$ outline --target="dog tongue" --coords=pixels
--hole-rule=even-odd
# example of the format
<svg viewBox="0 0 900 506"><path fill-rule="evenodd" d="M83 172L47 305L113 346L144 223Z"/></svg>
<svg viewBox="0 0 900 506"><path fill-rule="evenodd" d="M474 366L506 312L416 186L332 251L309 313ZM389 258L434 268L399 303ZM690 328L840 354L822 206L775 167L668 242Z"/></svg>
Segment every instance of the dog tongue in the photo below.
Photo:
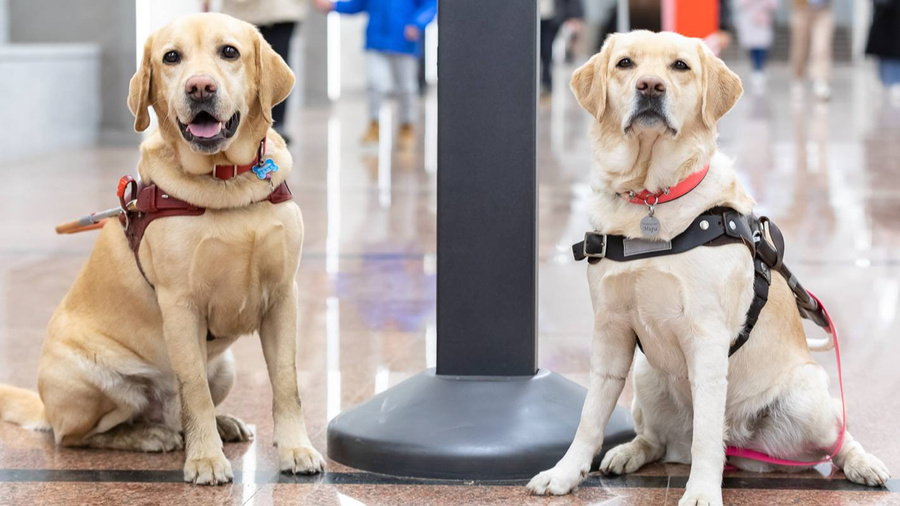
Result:
<svg viewBox="0 0 900 506"><path fill-rule="evenodd" d="M208 122L198 122L190 123L187 128L194 137L205 138L213 137L220 132L221 123L213 121Z"/></svg>

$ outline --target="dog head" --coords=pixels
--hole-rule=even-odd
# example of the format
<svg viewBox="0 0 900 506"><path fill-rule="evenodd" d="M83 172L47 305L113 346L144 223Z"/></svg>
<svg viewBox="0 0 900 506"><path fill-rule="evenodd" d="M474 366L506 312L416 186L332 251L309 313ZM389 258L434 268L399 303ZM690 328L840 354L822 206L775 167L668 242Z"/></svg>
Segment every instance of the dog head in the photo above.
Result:
<svg viewBox="0 0 900 506"><path fill-rule="evenodd" d="M732 108L742 93L742 86L739 78L699 40L667 32L634 31L626 34L612 34L606 40L600 52L575 72L571 81L571 87L579 103L605 127L604 131L617 130L624 135L650 135L676 137L688 130L703 129L714 132L717 121Z"/></svg>
<svg viewBox="0 0 900 506"><path fill-rule="evenodd" d="M294 77L289 67L252 25L222 14L197 14L180 18L153 33L145 43L142 63L130 81L128 105L135 117L135 130L141 132L150 125L148 107L153 107L159 119L160 132L167 141L187 143L194 152L212 155L227 150L235 140L254 144L264 137L272 123L271 107L286 99L293 86Z"/></svg>

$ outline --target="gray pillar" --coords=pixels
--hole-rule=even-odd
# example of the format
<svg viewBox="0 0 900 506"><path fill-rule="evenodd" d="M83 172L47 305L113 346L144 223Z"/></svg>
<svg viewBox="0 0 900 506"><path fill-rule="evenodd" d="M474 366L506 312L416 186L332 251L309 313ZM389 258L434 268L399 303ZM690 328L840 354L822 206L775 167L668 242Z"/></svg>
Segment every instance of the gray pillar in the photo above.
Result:
<svg viewBox="0 0 900 506"><path fill-rule="evenodd" d="M617 32L626 32L630 31L630 10L629 0L617 0Z"/></svg>
<svg viewBox="0 0 900 506"><path fill-rule="evenodd" d="M334 418L328 428L328 456L342 464L379 473L405 476L475 480L522 479L553 466L563 455L574 437L585 395L585 389L547 370L537 371L537 259L536 138L538 17L536 0L447 0L439 3L438 253L437 370L427 370ZM606 448L634 437L627 413L617 409L607 429Z"/></svg>
<svg viewBox="0 0 900 506"><path fill-rule="evenodd" d="M304 82L304 104L312 106L324 105L330 103L327 90L328 84L328 65L327 61L328 45L328 37L327 16L315 9L311 9L302 28L302 35L304 39L304 65L302 78Z"/></svg>
<svg viewBox="0 0 900 506"><path fill-rule="evenodd" d="M9 42L9 37L8 12L9 8L8 4L8 0L0 0L0 45Z"/></svg>
<svg viewBox="0 0 900 506"><path fill-rule="evenodd" d="M537 238L536 141L538 68L538 19L535 2L455 0L441 4L441 26L439 46L438 187L437 374L455 375L530 376L537 371Z"/></svg>

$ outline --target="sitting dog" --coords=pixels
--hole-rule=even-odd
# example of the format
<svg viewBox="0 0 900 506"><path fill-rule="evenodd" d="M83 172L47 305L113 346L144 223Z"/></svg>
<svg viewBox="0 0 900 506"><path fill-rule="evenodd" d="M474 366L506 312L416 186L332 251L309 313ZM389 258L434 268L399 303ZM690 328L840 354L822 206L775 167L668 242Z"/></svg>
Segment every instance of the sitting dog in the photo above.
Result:
<svg viewBox="0 0 900 506"><path fill-rule="evenodd" d="M729 357L729 351L743 329L754 294L755 265L746 244L734 243L699 247L678 254L625 261L604 259L587 267L595 318L588 392L574 442L556 466L533 477L527 488L534 494L567 494L585 477L603 442L604 429L634 361L634 415L637 437L607 452L599 471L614 474L630 473L657 459L692 465L681 505L722 504L721 488L726 444L786 459L817 461L829 454L841 438L842 404L829 397L827 373L811 357L791 288L781 275L772 271L767 301L746 344ZM716 151L717 121L732 108L742 93L741 80L699 40L674 34L637 31L609 36L599 53L575 72L570 85L579 103L593 116L591 131L597 165L592 180L594 195L590 217L596 232L638 239L637 246L656 248L686 231L698 216L713 208L729 208L744 216L752 213L754 202L740 186L731 161ZM885 484L890 472L847 432L833 461L852 482L875 486ZM797 469L741 458L730 458L728 462L742 469L757 472ZM667 189L681 187L692 178L694 187L678 198L662 204L653 201L670 197ZM646 189L656 196L636 205L634 199ZM706 230L711 224L700 221L699 228Z"/></svg>
<svg viewBox="0 0 900 506"><path fill-rule="evenodd" d="M293 164L282 138L272 129L271 107L287 98L295 81L292 72L252 25L224 15L202 14L183 17L153 33L145 43L142 65L131 80L128 101L138 132L150 126L149 106L155 110L160 126L142 145L139 167L142 191L122 206L131 210L124 224L112 220L103 227L88 261L50 321L38 372L38 393L0 386L0 419L27 426L52 429L56 442L68 446L155 452L185 448L184 480L200 484L221 484L233 479L231 467L222 450L223 441L247 441L253 434L238 418L214 413L234 384L235 370L230 346L241 336L259 333L273 391L274 436L282 471L313 474L324 469L324 459L312 446L306 432L297 385L296 348L298 288L295 280L303 236L302 215L284 183Z"/></svg>

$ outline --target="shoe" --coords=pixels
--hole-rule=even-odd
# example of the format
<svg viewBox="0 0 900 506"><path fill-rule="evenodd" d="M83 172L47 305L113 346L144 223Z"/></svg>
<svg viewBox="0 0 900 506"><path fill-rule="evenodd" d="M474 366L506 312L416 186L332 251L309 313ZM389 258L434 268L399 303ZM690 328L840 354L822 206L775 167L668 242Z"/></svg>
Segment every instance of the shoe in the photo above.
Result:
<svg viewBox="0 0 900 506"><path fill-rule="evenodd" d="M361 144L378 144L380 136L380 131L379 122L374 120L370 122L370 123L368 128L361 139Z"/></svg>
<svg viewBox="0 0 900 506"><path fill-rule="evenodd" d="M814 83L814 94L817 99L821 101L825 101L829 100L831 95L831 91L829 86L827 82L822 81L818 81Z"/></svg>
<svg viewBox="0 0 900 506"><path fill-rule="evenodd" d="M416 143L416 133L413 125L409 123L405 123L400 126L397 140L398 148L402 150L414 150Z"/></svg>

